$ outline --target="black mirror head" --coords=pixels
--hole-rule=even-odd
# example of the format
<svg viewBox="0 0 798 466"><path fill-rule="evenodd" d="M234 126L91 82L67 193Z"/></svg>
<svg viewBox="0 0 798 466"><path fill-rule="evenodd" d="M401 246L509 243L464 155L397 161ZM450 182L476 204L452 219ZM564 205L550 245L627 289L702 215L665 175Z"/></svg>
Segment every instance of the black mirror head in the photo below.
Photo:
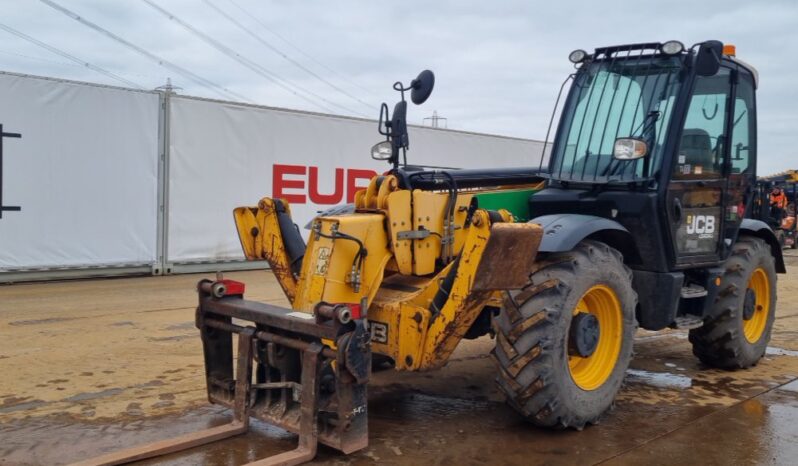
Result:
<svg viewBox="0 0 798 466"><path fill-rule="evenodd" d="M416 79L411 82L411 99L414 104L419 105L425 102L429 97L433 89L435 81L435 77L433 72L429 70L425 70L420 73Z"/></svg>
<svg viewBox="0 0 798 466"><path fill-rule="evenodd" d="M701 43L698 49L694 64L695 66L696 74L700 76L714 76L718 71L720 67L720 60L723 53L723 43L715 40L710 40Z"/></svg>

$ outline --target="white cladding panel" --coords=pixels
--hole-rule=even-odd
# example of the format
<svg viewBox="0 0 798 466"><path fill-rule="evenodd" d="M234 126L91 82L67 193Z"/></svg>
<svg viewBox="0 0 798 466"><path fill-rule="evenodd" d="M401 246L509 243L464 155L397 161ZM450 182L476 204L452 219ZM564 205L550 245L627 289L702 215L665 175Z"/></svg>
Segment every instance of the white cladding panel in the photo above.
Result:
<svg viewBox="0 0 798 466"><path fill-rule="evenodd" d="M168 262L183 262L243 259L232 217L232 209L237 206L254 206L264 196L289 198L295 222L302 227L320 210L351 201L355 187L364 187L372 173L389 169L387 163L371 160L370 147L381 139L375 121L312 114L175 96L170 99L170 145L168 237ZM542 142L428 128L410 127L409 164L459 168L476 168L538 166L542 147ZM410 107L411 112L422 111L417 107Z"/></svg>
<svg viewBox="0 0 798 466"><path fill-rule="evenodd" d="M0 271L30 268L55 268L152 264L156 262L159 94L10 74L0 74L0 121L5 132L22 133L22 139L4 138L3 183L3 204L22 207L20 212L4 212L0 224Z"/></svg>

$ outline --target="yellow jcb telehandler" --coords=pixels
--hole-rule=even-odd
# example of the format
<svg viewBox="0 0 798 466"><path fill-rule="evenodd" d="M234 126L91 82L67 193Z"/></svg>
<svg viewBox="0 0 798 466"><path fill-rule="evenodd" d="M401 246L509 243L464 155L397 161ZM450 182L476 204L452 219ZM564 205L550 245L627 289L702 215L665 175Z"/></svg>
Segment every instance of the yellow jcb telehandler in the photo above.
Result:
<svg viewBox="0 0 798 466"><path fill-rule="evenodd" d="M398 371L423 371L442 367L462 339L493 334L497 385L519 414L538 426L577 428L593 423L612 405L630 361L635 329L688 328L695 355L707 365L723 368L747 368L763 357L776 311L776 274L785 272L781 249L767 224L746 217L756 179L756 70L734 56L734 48L712 40L687 48L677 41L597 48L592 54L577 49L569 57L576 67L551 148L536 168L470 170L430 170L407 164L406 91L416 105L424 102L433 90L434 75L425 70L408 87L399 82L393 86L402 96L391 114L382 106L378 130L387 138L372 148L372 158L388 161L393 167L358 193L353 205L314 218L306 242L292 220L288 202L264 197L257 206L234 209L235 224L247 259L268 261L292 308L245 300L244 284L220 278L200 281L196 320L203 342L209 402L233 408L231 424L100 457L89 464L115 464L183 449L245 432L252 416L299 435L298 449L251 464L296 464L313 459L319 442L349 454L368 445L367 387L374 357L390 358Z"/></svg>

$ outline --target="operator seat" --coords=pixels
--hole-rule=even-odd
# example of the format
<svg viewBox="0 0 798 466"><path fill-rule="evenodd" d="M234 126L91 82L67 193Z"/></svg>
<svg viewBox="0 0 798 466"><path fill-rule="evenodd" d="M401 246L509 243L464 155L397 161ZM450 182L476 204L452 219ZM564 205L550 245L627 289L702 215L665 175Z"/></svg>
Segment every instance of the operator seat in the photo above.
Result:
<svg viewBox="0 0 798 466"><path fill-rule="evenodd" d="M697 128L687 128L683 130L681 142L678 154L686 156L684 164L689 164L691 167L691 172L694 172L696 166L700 166L703 173L712 173L717 172L712 151L711 139L707 131Z"/></svg>

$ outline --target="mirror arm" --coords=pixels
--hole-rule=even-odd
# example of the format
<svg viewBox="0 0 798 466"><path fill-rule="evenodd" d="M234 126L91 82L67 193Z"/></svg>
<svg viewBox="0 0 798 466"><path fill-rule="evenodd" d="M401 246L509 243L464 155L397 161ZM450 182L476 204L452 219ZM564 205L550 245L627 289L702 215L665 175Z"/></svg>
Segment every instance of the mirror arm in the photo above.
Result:
<svg viewBox="0 0 798 466"><path fill-rule="evenodd" d="M412 86L410 87L405 88L401 82L399 81L398 81L394 83L393 88L395 90L400 92L401 96L401 100L403 101L405 100L404 91L412 89Z"/></svg>
<svg viewBox="0 0 798 466"><path fill-rule="evenodd" d="M397 170L399 166L399 148L394 142L392 145L392 153L391 157L389 161L393 166L393 170Z"/></svg>

